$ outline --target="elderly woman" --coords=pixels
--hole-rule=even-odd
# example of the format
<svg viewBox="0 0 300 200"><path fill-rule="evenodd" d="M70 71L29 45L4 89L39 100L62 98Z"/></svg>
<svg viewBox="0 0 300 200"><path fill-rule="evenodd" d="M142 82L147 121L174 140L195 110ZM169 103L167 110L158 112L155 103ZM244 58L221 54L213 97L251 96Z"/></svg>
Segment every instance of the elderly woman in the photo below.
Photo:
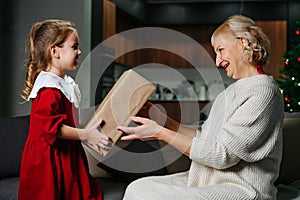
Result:
<svg viewBox="0 0 300 200"><path fill-rule="evenodd" d="M272 77L264 74L262 68L269 59L270 43L268 38L256 24L250 18L240 15L236 15L231 17L217 28L210 39L216 55L216 66L224 69L229 77L237 80L219 94L213 104L208 118L199 130L193 130L186 127L182 127L176 131L164 127L150 119L139 117L133 117L133 121L138 122L139 126L135 127L128 127L120 126L119 129L130 134L121 139L126 140L139 139L143 140L151 138L164 141L189 156L192 161L189 171L171 175L148 177L137 180L131 183L126 190L124 199L128 200L153 199L158 200L195 199L199 200L234 199L238 200L243 199L276 199L277 191L273 183L278 176L281 158L282 144L282 136L283 106L282 96L276 83Z"/></svg>

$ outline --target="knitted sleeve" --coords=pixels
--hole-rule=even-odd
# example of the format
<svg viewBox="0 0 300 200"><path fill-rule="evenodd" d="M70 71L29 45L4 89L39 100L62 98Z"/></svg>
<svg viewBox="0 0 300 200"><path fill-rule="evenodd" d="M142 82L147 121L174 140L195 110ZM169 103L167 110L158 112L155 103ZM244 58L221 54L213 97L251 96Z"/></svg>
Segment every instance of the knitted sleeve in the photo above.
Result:
<svg viewBox="0 0 300 200"><path fill-rule="evenodd" d="M191 159L207 166L219 169L224 169L235 165L241 160L249 162L256 162L268 156L275 147L278 135L280 131L280 123L282 120L281 97L275 92L274 88L262 86L262 88L257 88L251 92L236 98L233 102L229 104L230 107L225 108L225 116L221 117L213 117L206 126L201 135L193 139L190 157ZM218 104L215 109L210 114L218 116L222 109L218 109ZM215 138L210 136L214 135L218 135ZM203 134L208 136L206 137L202 137Z"/></svg>
<svg viewBox="0 0 300 200"><path fill-rule="evenodd" d="M240 105L225 122L218 140L224 145L229 152L248 162L255 162L267 157L275 147L279 134L281 126L283 113L281 104L282 104L281 96L277 95L271 87L262 87L262 89L255 90L256 94L250 94L248 98L242 103Z"/></svg>

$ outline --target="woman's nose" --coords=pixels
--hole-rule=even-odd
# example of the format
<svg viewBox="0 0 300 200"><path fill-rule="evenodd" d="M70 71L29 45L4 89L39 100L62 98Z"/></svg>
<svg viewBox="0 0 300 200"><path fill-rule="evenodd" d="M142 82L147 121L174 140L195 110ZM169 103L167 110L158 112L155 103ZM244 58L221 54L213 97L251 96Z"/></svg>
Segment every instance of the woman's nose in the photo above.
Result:
<svg viewBox="0 0 300 200"><path fill-rule="evenodd" d="M217 67L219 67L222 61L222 58L218 55L217 54L215 63Z"/></svg>

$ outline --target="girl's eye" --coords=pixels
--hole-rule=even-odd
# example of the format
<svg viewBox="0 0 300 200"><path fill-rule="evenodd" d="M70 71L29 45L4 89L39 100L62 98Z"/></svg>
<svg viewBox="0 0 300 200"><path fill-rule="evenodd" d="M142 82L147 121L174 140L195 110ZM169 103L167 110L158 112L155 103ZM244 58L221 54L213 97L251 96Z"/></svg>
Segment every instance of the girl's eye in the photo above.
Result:
<svg viewBox="0 0 300 200"><path fill-rule="evenodd" d="M78 50L79 46L80 45L74 45L71 47L75 50Z"/></svg>

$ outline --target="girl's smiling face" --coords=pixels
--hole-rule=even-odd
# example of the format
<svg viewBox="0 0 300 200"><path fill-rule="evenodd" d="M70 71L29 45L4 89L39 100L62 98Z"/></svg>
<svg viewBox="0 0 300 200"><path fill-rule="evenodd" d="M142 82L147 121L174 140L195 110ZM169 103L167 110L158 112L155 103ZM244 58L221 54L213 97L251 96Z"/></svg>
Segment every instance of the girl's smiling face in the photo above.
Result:
<svg viewBox="0 0 300 200"><path fill-rule="evenodd" d="M67 38L65 42L60 46L55 46L51 47L52 58L52 62L47 71L54 73L59 76L63 77L66 70L76 70L78 65L77 59L78 59L81 53L80 49L79 48L79 40L78 36L76 32L72 32Z"/></svg>
<svg viewBox="0 0 300 200"><path fill-rule="evenodd" d="M79 40L77 34L74 32L69 35L69 36L62 46L61 49L60 53L61 63L62 67L66 69L64 70L73 70L77 69L78 64L77 60L81 52L79 48Z"/></svg>

